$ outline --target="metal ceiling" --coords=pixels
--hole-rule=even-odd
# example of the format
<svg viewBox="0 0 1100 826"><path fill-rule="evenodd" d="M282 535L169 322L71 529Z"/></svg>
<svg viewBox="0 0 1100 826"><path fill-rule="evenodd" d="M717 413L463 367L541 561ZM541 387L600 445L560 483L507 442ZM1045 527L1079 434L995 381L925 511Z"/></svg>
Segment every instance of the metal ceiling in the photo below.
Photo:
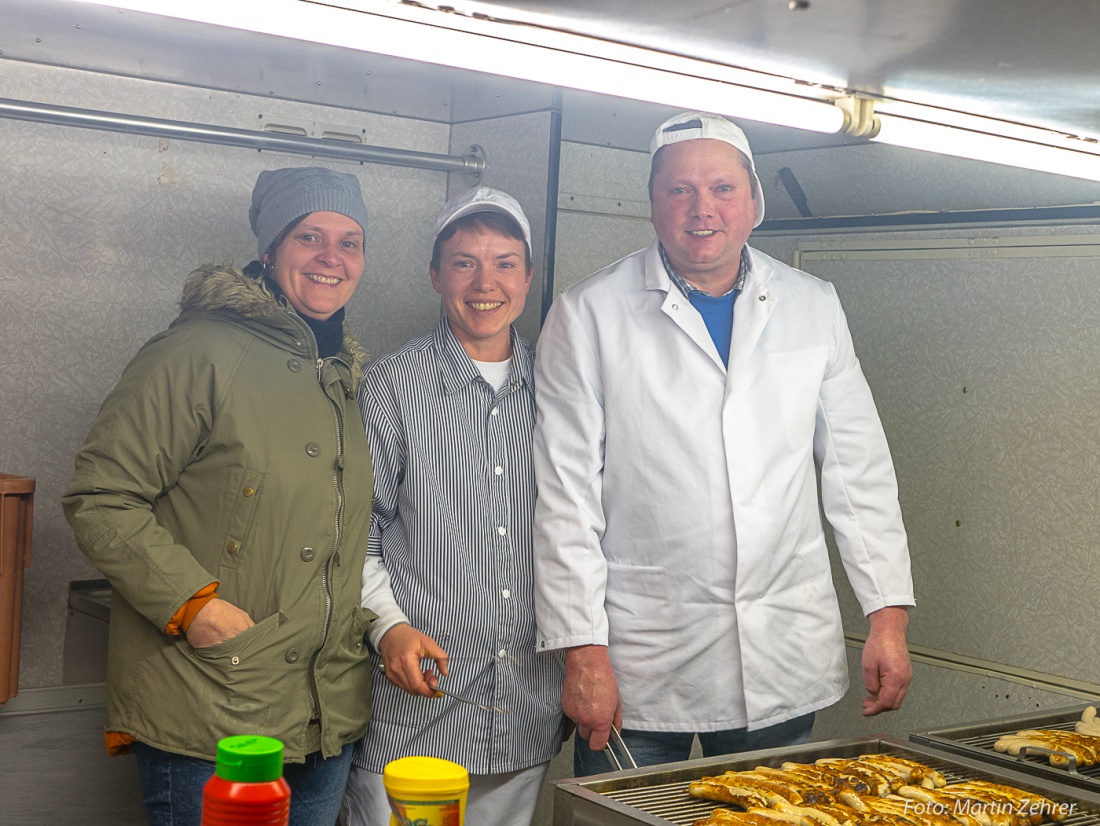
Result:
<svg viewBox="0 0 1100 826"><path fill-rule="evenodd" d="M1100 3L1089 0L773 0L484 0L467 2L452 2L457 9L480 7L496 17L546 25L577 33L856 92L930 104L1100 138L1100 62L1095 55L1095 39L1100 30Z"/></svg>

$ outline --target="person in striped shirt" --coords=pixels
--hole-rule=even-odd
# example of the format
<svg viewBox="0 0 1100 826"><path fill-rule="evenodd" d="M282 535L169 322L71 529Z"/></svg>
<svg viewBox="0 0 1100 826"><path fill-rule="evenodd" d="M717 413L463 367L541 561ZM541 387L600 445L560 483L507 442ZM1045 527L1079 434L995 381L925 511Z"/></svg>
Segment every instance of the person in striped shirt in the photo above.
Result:
<svg viewBox="0 0 1100 826"><path fill-rule="evenodd" d="M430 276L445 311L437 327L368 367L359 397L375 467L375 498L363 585L363 603L380 616L368 632L385 679L376 681L370 726L357 748L345 800L345 818L349 826L376 826L390 821L382 773L388 761L411 755L437 756L464 765L471 777L465 822L483 826L525 826L530 823L549 762L561 747L560 688L564 670L559 655L536 655L532 559L532 519L536 492L530 450L534 425L533 346L514 330L532 281L530 226L520 204L501 191L480 187L448 203L438 216ZM466 699L437 695L437 687Z"/></svg>

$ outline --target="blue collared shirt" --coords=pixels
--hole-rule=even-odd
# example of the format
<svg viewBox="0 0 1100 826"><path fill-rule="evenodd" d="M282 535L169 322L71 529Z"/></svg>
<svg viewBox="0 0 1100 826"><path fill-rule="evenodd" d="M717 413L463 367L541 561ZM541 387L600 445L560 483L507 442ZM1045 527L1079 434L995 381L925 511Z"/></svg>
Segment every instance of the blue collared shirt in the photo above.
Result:
<svg viewBox="0 0 1100 826"><path fill-rule="evenodd" d="M721 296L712 296L689 283L674 270L662 244L660 251L662 261L672 281L701 315L718 352L724 363L728 365L732 334L733 310L736 299L743 289L747 273L751 268L751 260L747 246L742 248L738 276L732 288Z"/></svg>

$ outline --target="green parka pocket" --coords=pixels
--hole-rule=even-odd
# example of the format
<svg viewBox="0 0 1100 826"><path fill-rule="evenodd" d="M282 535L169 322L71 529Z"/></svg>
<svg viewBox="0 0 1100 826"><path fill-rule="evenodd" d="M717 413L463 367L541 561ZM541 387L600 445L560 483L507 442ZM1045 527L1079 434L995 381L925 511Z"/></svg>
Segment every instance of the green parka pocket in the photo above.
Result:
<svg viewBox="0 0 1100 826"><path fill-rule="evenodd" d="M281 611L268 617L229 640L210 647L190 650L193 661L214 690L213 699L219 709L233 716L244 715L261 724L272 709L280 706L278 699L285 691L281 683L299 669L287 668L300 662L303 674L310 652L295 652L277 631L288 619Z"/></svg>

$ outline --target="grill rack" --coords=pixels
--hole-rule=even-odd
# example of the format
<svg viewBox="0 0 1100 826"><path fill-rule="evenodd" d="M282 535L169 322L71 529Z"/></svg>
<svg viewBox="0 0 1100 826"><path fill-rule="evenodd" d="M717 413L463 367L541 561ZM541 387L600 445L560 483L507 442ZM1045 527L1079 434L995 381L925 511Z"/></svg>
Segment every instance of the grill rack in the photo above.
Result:
<svg viewBox="0 0 1100 826"><path fill-rule="evenodd" d="M669 826L688 826L726 804L691 799L686 788L691 781L729 771L741 771L764 765L776 767L787 761L810 763L824 757L855 757L867 753L882 753L919 761L943 773L949 783L967 780L986 780L1041 794L1057 803L1071 804L1074 812L1058 826L1100 826L1100 789L1093 792L1062 787L1030 775L886 736L875 736L832 741L661 765L588 777L555 781L553 826Z"/></svg>
<svg viewBox="0 0 1100 826"><path fill-rule="evenodd" d="M1079 766L1071 770L1050 765L1047 755L1036 753L1021 754L1017 757L995 751L992 746L1001 736L1027 729L1051 729L1072 731L1088 703L1078 706L1056 709L941 728L922 733L910 733L910 742L935 749L969 757L1078 788L1100 792L1100 764L1089 766Z"/></svg>

